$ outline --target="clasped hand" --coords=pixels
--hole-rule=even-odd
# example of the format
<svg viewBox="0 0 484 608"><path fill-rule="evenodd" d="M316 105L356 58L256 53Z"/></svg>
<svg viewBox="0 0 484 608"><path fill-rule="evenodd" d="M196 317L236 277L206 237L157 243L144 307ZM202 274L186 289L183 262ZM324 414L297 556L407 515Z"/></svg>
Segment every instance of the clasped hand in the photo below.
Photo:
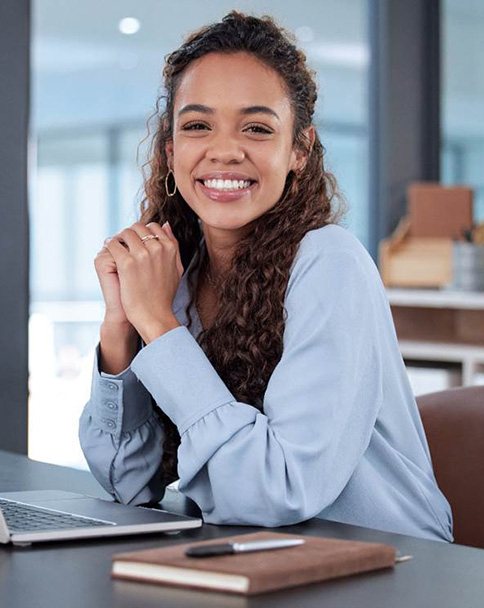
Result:
<svg viewBox="0 0 484 608"><path fill-rule="evenodd" d="M106 305L105 322L124 324L131 324L146 344L150 342L171 329L180 325L172 311L172 304L183 272L178 243L167 222L162 226L154 222L145 225L138 222L105 241L103 249L97 254L94 262ZM149 235L157 237L143 241L142 238Z"/></svg>

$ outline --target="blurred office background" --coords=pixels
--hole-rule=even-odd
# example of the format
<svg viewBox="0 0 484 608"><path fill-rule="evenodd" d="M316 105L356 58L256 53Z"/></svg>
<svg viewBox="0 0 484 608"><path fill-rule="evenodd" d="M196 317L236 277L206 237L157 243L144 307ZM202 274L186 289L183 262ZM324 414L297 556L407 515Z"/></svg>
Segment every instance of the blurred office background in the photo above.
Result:
<svg viewBox="0 0 484 608"><path fill-rule="evenodd" d="M141 166L146 158L146 121L154 110L164 56L180 44L185 34L235 8L260 15L268 12L294 33L317 73L320 89L316 122L327 153L327 165L335 174L350 208L344 224L375 254L377 233L372 228L376 211L370 199L369 107L370 73L370 0L307 0L297 3L275 1L179 0L174 4L159 0L132 0L67 2L63 0L31 0L31 81L29 162L30 276L28 451L32 458L81 467L86 466L77 442L77 420L88 397L93 354L104 309L92 261L105 238L136 220L142 189ZM467 183L475 189L475 221L484 221L484 51L484 3L479 0L442 0L440 7L441 47L441 181L447 184ZM416 393L420 376L414 376Z"/></svg>

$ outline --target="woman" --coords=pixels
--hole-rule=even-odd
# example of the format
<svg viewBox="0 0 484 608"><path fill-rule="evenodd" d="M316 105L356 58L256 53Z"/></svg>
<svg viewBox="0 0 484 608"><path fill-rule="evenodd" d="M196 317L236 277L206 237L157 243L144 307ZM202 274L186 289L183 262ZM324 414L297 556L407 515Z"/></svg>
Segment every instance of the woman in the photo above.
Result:
<svg viewBox="0 0 484 608"><path fill-rule="evenodd" d="M166 102L155 136L141 220L107 241L94 261L107 307L93 375L92 393L81 419L80 440L95 478L119 501L138 505L161 500L166 484L179 477L181 491L199 504L206 522L271 526L291 524L314 516L433 539L451 540L451 510L435 483L425 436L399 351L388 303L375 265L359 242L336 223L331 205L335 180L323 169L323 150L312 122L317 89L304 55L269 17L260 19L232 11L220 22L201 29L168 57L164 71Z"/></svg>

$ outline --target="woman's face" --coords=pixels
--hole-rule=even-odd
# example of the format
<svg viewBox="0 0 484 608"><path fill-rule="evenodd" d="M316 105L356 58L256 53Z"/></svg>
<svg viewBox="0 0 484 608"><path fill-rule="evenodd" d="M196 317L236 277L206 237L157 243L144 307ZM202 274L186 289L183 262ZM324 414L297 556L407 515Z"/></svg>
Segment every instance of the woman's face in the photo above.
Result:
<svg viewBox="0 0 484 608"><path fill-rule="evenodd" d="M178 189L185 200L202 221L205 229L243 232L242 229L274 206L281 196L287 175L291 169L297 169L303 157L292 148L293 114L288 96L277 73L248 53L225 54L211 53L199 59L189 66L180 83L174 102L173 141L168 143L166 150L170 165L173 169Z"/></svg>

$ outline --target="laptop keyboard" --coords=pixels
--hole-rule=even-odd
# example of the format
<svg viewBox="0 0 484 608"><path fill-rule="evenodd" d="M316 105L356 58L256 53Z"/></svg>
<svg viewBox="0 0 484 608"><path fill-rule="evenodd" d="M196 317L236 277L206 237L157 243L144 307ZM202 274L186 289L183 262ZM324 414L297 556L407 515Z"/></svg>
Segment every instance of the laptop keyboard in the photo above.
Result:
<svg viewBox="0 0 484 608"><path fill-rule="evenodd" d="M116 523L55 511L0 498L0 507L7 524L10 532L18 532L52 530L91 527L113 525Z"/></svg>

